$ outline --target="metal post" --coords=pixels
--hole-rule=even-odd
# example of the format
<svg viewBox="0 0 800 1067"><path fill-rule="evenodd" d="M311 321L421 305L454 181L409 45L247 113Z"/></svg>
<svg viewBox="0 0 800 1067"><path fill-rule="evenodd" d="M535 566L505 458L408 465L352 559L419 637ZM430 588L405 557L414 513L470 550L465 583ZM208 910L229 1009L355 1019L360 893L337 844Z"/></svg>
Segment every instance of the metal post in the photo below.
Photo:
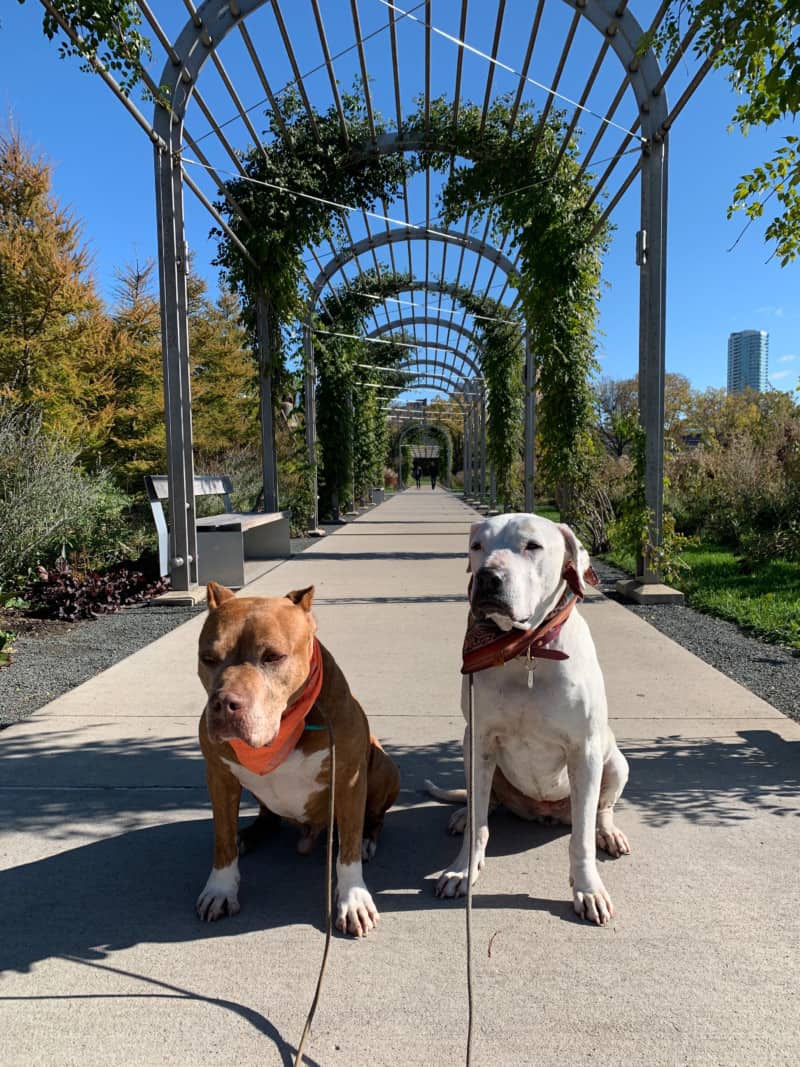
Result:
<svg viewBox="0 0 800 1067"><path fill-rule="evenodd" d="M180 167L177 163L180 139L178 127L171 127L170 134L173 143L173 152L155 147L155 177L157 217L167 465L170 511L169 536L169 571L173 590L185 591L197 584L197 552L193 480L194 470L192 447L191 403L186 278L188 268L183 215L183 191Z"/></svg>
<svg viewBox="0 0 800 1067"><path fill-rule="evenodd" d="M486 467L486 395L485 384L481 382L480 387L481 396L480 394L480 494L482 502L486 502L487 496Z"/></svg>
<svg viewBox="0 0 800 1067"><path fill-rule="evenodd" d="M525 401L524 458L524 506L527 513L533 512L535 503L534 496L535 462L535 426L536 376L535 363L530 341L530 333L526 328L525 339Z"/></svg>
<svg viewBox="0 0 800 1067"><path fill-rule="evenodd" d="M354 396L354 386L351 385L350 394L350 409L351 431L350 439L351 445L351 489L352 493L351 512L356 514L355 475L355 419Z"/></svg>
<svg viewBox="0 0 800 1067"><path fill-rule="evenodd" d="M306 432L307 460L312 473L312 503L311 528L314 533L318 532L319 520L318 475L316 457L316 435L315 368L312 333L310 323L304 326L304 377Z"/></svg>
<svg viewBox="0 0 800 1067"><path fill-rule="evenodd" d="M470 496L472 492L472 487L471 466L472 462L471 451L472 447L471 442L471 429L470 410L467 406L464 417L464 435L463 458L464 492L465 496Z"/></svg>
<svg viewBox="0 0 800 1067"><path fill-rule="evenodd" d="M490 503L493 510L496 506L496 472L493 462L490 466Z"/></svg>
<svg viewBox="0 0 800 1067"><path fill-rule="evenodd" d="M639 401L640 423L645 431L645 502L651 514L650 541L654 547L660 546L662 539L664 460L665 317L666 292L667 149L666 139L644 145L641 172L641 230L637 237L637 262L640 267ZM637 561L637 580L645 584L660 583L661 576L658 570L650 568L643 558Z"/></svg>
<svg viewBox="0 0 800 1067"><path fill-rule="evenodd" d="M275 512L278 508L277 468L276 460L273 415L272 386L272 351L269 314L269 307L263 293L259 293L256 302L256 320L259 366L260 415L261 430L264 512Z"/></svg>
<svg viewBox="0 0 800 1067"><path fill-rule="evenodd" d="M473 490L473 496L478 497L480 493L479 484L480 444L480 434L477 399L473 397L471 404L471 439L472 443L471 450L471 479Z"/></svg>

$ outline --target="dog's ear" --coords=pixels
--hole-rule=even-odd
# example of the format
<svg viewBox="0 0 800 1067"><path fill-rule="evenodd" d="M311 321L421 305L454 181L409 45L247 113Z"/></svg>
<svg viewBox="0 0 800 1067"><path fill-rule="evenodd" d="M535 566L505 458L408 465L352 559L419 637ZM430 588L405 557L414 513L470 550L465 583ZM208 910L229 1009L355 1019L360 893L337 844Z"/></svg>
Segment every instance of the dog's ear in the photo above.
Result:
<svg viewBox="0 0 800 1067"><path fill-rule="evenodd" d="M466 570L467 573L471 573L471 560L469 555L476 531L482 524L482 522L478 522L471 525L469 534L467 563Z"/></svg>
<svg viewBox="0 0 800 1067"><path fill-rule="evenodd" d="M599 583L599 579L592 567L588 553L572 529L565 524L557 524L566 544L566 555L563 575L574 592L581 597L585 595L587 582L596 587Z"/></svg>
<svg viewBox="0 0 800 1067"><path fill-rule="evenodd" d="M228 588L213 581L209 581L207 585L207 602L210 610L216 609L219 605L228 600L235 598L235 594Z"/></svg>
<svg viewBox="0 0 800 1067"><path fill-rule="evenodd" d="M313 585L304 589L292 591L286 594L287 598L307 612L311 610L315 589Z"/></svg>

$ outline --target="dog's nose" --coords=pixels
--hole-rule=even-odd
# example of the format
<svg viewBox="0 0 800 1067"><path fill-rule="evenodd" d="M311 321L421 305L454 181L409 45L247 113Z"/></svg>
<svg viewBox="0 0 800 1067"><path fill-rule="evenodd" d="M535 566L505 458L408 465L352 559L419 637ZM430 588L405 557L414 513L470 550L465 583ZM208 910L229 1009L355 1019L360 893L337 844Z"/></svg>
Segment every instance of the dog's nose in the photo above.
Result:
<svg viewBox="0 0 800 1067"><path fill-rule="evenodd" d="M215 695L211 703L212 710L216 713L225 715L229 717L235 717L243 711L245 707L245 701L242 695L232 690L222 690Z"/></svg>
<svg viewBox="0 0 800 1067"><path fill-rule="evenodd" d="M476 575L476 594L479 596L485 596L497 593L502 587L502 577L498 572L487 567L479 569Z"/></svg>

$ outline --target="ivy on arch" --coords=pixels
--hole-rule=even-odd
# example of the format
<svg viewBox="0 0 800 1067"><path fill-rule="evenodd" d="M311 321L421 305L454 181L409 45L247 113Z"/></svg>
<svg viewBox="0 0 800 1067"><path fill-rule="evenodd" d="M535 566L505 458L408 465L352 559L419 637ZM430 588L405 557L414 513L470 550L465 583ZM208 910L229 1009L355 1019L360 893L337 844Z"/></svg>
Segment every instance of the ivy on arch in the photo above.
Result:
<svg viewBox="0 0 800 1067"><path fill-rule="evenodd" d="M440 450L439 455L438 477L441 484L450 487L452 483L453 443L451 433L446 426L431 419L422 426L406 425L399 428L394 435L392 441L392 450L395 455L401 449L403 469L403 483L407 484L412 467L411 452L414 443L418 443L426 437L435 439Z"/></svg>
<svg viewBox="0 0 800 1067"><path fill-rule="evenodd" d="M495 99L485 116L478 105L461 103L458 127L452 125L453 106L444 96L432 102L427 116L419 108L388 155L375 147L362 95L356 90L341 98L349 132L345 137L337 110L309 114L295 94L285 94L278 111L267 112L271 141L252 150L242 161L247 177L231 180L227 190L248 215L247 243L261 267L256 275L227 236L221 233L217 261L245 302L253 303L258 290L266 292L274 322L273 336L302 315L303 249L331 237L342 239L343 213L335 207L275 190L277 185L368 210L397 196L404 180L427 166L447 175L440 195L444 223L453 223L468 213L474 219L489 219L495 239L508 237L520 256L520 271L515 279L538 366L539 426L543 471L551 485L561 487L564 510L576 517L580 490L587 477L591 416L590 376L595 372L594 339L601 259L609 234L600 224L600 204L591 203L590 177L581 171L572 142L563 151L564 117L553 109L546 118L527 103L515 111L511 96ZM462 292L474 313L488 316L480 322L482 362L489 396L488 450L495 467L500 499L509 497L511 467L519 449L522 430L522 334L508 309L486 295ZM218 204L235 231L244 226L225 201ZM387 133L387 124L375 114L375 133Z"/></svg>
<svg viewBox="0 0 800 1067"><path fill-rule="evenodd" d="M320 501L322 511L337 514L343 502L365 499L371 488L383 486L383 469L388 443L387 421L380 404L379 391L369 387L376 375L387 386L400 386L407 381L409 374L395 368L408 354L407 341L397 335L383 344L374 344L357 339L374 304L364 293L374 291L383 284L376 272L365 272L362 288L342 286L324 300L312 325L317 373L317 422L319 457L321 462Z"/></svg>

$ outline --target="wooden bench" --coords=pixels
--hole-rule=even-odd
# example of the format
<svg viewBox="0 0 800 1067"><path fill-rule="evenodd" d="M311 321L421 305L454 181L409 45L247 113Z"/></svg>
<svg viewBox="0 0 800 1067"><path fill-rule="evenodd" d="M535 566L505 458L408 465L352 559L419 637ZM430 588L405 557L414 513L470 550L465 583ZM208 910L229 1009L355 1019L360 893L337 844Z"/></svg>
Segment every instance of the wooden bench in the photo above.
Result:
<svg viewBox="0 0 800 1067"><path fill-rule="evenodd" d="M212 580L233 588L240 588L265 571L252 565L253 561L288 558L290 554L290 526L288 512L265 513L261 512L233 513L230 498L233 488L231 480L226 476L194 476L194 498L213 495L222 496L224 513L196 519L197 545L197 583L204 585ZM158 535L160 573L165 576L169 571L168 528L162 504L169 497L167 476L148 476L145 483Z"/></svg>

